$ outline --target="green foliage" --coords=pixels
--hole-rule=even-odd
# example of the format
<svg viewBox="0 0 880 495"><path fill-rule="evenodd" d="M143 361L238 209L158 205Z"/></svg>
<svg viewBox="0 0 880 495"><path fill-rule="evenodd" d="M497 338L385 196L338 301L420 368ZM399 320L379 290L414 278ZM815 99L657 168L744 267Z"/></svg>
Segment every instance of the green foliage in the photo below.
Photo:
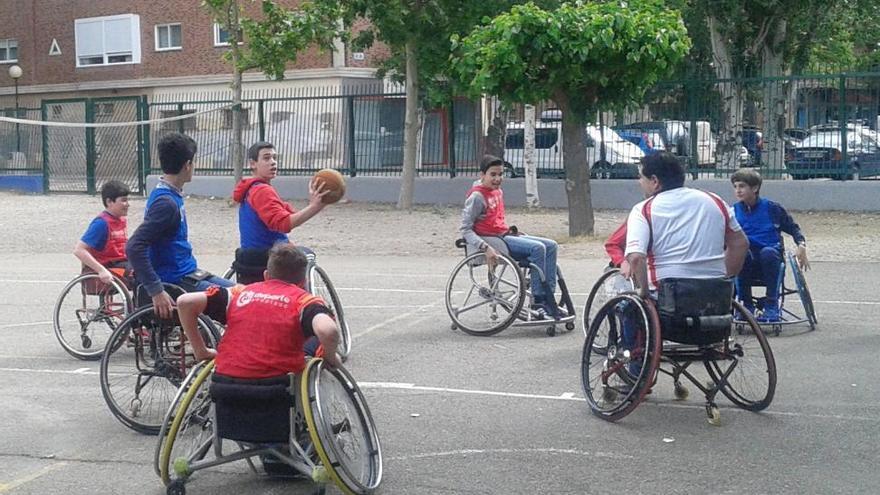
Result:
<svg viewBox="0 0 880 495"><path fill-rule="evenodd" d="M506 102L530 103L552 98L558 94L566 95L573 110L580 114L597 110L619 109L639 102L645 91L663 77L688 53L691 43L679 13L650 1L639 2L637 6L629 6L623 2L578 2L565 3L555 10L546 10L533 3L517 6L463 38L453 37L455 52L452 60L455 73L474 96L485 94L496 95Z"/></svg>

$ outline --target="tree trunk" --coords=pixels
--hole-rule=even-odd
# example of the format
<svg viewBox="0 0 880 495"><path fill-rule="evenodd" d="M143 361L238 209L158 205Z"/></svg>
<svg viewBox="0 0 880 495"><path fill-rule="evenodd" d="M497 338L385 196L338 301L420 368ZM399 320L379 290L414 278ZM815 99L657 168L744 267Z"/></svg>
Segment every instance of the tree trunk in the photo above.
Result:
<svg viewBox="0 0 880 495"><path fill-rule="evenodd" d="M397 206L400 209L412 210L413 203L418 139L419 124L418 111L420 103L419 99L418 66L416 56L416 43L415 39L409 39L405 45L406 57L406 103L404 130L404 144L403 165L401 181L401 189Z"/></svg>
<svg viewBox="0 0 880 495"><path fill-rule="evenodd" d="M576 113L570 106L567 95L559 91L554 98L562 113L563 159L563 165L565 172L565 186L567 195L569 215L569 236L592 235L594 231L594 215L591 202L591 193L589 175L589 166L586 159L586 150L585 121L584 116Z"/></svg>
<svg viewBox="0 0 880 495"><path fill-rule="evenodd" d="M535 105L525 105L524 126L524 156L525 178L526 203L529 208L534 208L540 206L539 201L537 178L537 167L535 153L535 132L536 110Z"/></svg>
<svg viewBox="0 0 880 495"><path fill-rule="evenodd" d="M242 117L242 72L239 65L241 57L239 41L242 41L242 32L239 20L239 11L237 1L230 4L227 30L230 34L230 40L232 55L232 64L234 69L231 87L232 91L232 132L233 138L231 152L235 184L242 180L244 156Z"/></svg>
<svg viewBox="0 0 880 495"><path fill-rule="evenodd" d="M763 94L764 119L763 134L762 166L772 172L783 173L785 168L784 162L785 150L783 135L786 124L786 108L788 101L786 88L782 81L770 81L765 84ZM777 23L775 28L762 48L762 76L766 78L779 76L783 75L783 44L786 34L787 23L784 19Z"/></svg>
<svg viewBox="0 0 880 495"><path fill-rule="evenodd" d="M720 141L716 151L716 160L720 169L733 170L739 167L739 162L742 140L741 132L743 103L743 91L740 83L733 80L733 69L732 62L725 36L720 31L719 22L712 16L708 16L707 21L709 27L715 72L718 79L727 80L717 84L717 88L722 97L722 128L719 132Z"/></svg>

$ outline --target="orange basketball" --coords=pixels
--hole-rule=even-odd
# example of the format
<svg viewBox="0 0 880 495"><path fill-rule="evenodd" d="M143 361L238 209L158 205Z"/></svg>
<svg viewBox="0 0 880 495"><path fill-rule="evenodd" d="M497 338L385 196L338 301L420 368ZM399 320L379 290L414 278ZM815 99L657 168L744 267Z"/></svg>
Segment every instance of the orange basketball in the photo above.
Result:
<svg viewBox="0 0 880 495"><path fill-rule="evenodd" d="M326 204L331 204L337 202L344 196L346 188L344 176L335 169L321 169L312 177L315 182L315 187L318 187L319 183L323 183L323 191L331 191L322 197L322 202Z"/></svg>

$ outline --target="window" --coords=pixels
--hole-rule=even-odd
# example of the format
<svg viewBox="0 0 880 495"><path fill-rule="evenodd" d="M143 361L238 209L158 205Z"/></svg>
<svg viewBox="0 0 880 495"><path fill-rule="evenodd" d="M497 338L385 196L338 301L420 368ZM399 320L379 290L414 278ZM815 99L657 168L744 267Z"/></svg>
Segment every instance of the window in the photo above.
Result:
<svg viewBox="0 0 880 495"><path fill-rule="evenodd" d="M77 67L81 67L120 64L131 64L140 63L141 59L140 42L139 16L131 14L83 19L75 20L75 28L77 63Z"/></svg>
<svg viewBox="0 0 880 495"><path fill-rule="evenodd" d="M155 47L156 51L163 51L178 50L182 49L182 31L181 24L164 24L164 25L155 25Z"/></svg>
<svg viewBox="0 0 880 495"><path fill-rule="evenodd" d="M0 39L0 63L10 63L17 62L17 56L18 42L14 39Z"/></svg>
<svg viewBox="0 0 880 495"><path fill-rule="evenodd" d="M535 128L535 149L547 149L553 147L558 141L558 130L555 128ZM508 129L505 148L509 149L524 149L524 129Z"/></svg>
<svg viewBox="0 0 880 495"><path fill-rule="evenodd" d="M214 25L214 46L229 46L229 34L228 30L216 23Z"/></svg>
<svg viewBox="0 0 880 495"><path fill-rule="evenodd" d="M188 132L198 130L197 123L195 118L186 118L186 119L162 122L161 129L164 131L179 131ZM162 119L184 115L194 114L196 110L185 109L181 111L175 110L164 110L160 111L160 116Z"/></svg>

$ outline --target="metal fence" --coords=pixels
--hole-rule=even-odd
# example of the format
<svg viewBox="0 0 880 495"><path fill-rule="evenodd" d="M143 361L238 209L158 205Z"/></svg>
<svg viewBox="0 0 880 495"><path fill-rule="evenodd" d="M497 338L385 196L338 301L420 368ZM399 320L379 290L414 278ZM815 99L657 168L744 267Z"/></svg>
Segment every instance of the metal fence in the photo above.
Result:
<svg viewBox="0 0 880 495"><path fill-rule="evenodd" d="M42 135L40 127L4 122L0 122L0 175L31 174L38 174L42 172ZM16 117L29 120L41 120L41 108L22 108L0 108L0 115L8 117Z"/></svg>

